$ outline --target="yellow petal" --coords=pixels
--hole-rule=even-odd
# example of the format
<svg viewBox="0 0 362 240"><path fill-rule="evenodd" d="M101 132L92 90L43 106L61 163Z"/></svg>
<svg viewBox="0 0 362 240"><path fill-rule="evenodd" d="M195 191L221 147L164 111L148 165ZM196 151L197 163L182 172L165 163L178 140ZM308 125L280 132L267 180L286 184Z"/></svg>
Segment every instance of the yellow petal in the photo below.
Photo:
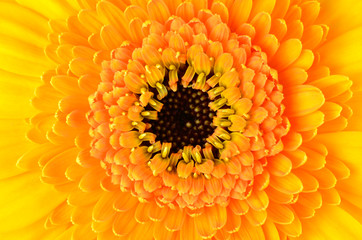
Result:
<svg viewBox="0 0 362 240"><path fill-rule="evenodd" d="M269 201L269 199L266 193L263 191L254 190L251 194L246 200L251 207L255 210L257 211L264 210L268 207Z"/></svg>
<svg viewBox="0 0 362 240"><path fill-rule="evenodd" d="M316 111L314 112L304 116L293 118L290 119L291 125L294 130L299 132L303 132L313 130L322 125L324 121L324 114L320 111Z"/></svg>
<svg viewBox="0 0 362 240"><path fill-rule="evenodd" d="M302 227L301 222L297 216L296 215L292 223L290 224L285 225L281 225L277 224L277 228L282 232L289 236L293 237L297 237L301 235L302 231Z"/></svg>
<svg viewBox="0 0 362 240"><path fill-rule="evenodd" d="M126 211L126 212L121 214L117 214L117 215L113 223L113 227L112 228L115 235L120 236L124 236L132 232L132 231L137 225L138 224L134 218L134 212L132 211Z"/></svg>
<svg viewBox="0 0 362 240"><path fill-rule="evenodd" d="M317 191L319 187L319 183L317 179L312 175L306 171L301 170L298 169L294 172L298 178L302 181L303 185L303 192L313 192Z"/></svg>
<svg viewBox="0 0 362 240"><path fill-rule="evenodd" d="M252 10L250 16L252 17L256 15L261 12L272 13L273 10L276 3L276 0L254 0Z"/></svg>
<svg viewBox="0 0 362 240"><path fill-rule="evenodd" d="M286 113L291 117L303 116L311 113L320 108L324 103L324 97L322 92L318 88L308 85L302 85L298 86L295 86L287 89L286 92L285 99L286 109Z"/></svg>
<svg viewBox="0 0 362 240"><path fill-rule="evenodd" d="M302 49L302 43L297 39L290 39L283 42L273 57L271 61L271 66L277 68L275 69L281 70L287 67L296 60L300 56Z"/></svg>
<svg viewBox="0 0 362 240"><path fill-rule="evenodd" d="M239 231L236 233L234 234L238 237L235 239L245 239L249 240L258 239L265 239L265 236L262 228L260 227L262 226L255 226L248 222L250 221L249 219L247 220L244 218L242 218L242 223Z"/></svg>
<svg viewBox="0 0 362 240"><path fill-rule="evenodd" d="M129 30L129 26L125 16L123 12L116 6L112 3L107 1L102 1L97 3L97 11L98 15L103 22L107 24L107 23L114 27L119 33L122 38L125 39L130 39Z"/></svg>
<svg viewBox="0 0 362 240"><path fill-rule="evenodd" d="M65 225L63 226L59 226L55 227L51 230L49 230L45 231L44 226L44 222L47 220L44 218L41 219L33 223L26 226L26 227L15 230L0 233L0 237L3 239L10 240L20 240L18 239L26 240L41 239L48 240L52 240L56 239L65 232L67 231L67 227Z"/></svg>
<svg viewBox="0 0 362 240"><path fill-rule="evenodd" d="M293 194L301 192L303 188L303 185L301 181L295 174L291 173L283 177L271 176L270 181L270 185L274 188L278 190L283 193L289 194Z"/></svg>
<svg viewBox="0 0 362 240"><path fill-rule="evenodd" d="M256 211L251 208L250 208L248 212L245 215L245 217L248 221L253 227L257 227L263 225L265 222L267 217L267 213L266 210Z"/></svg>
<svg viewBox="0 0 362 240"><path fill-rule="evenodd" d="M0 185L2 190L1 206L7 206L1 210L1 221L0 232L4 232L19 229L37 221L47 215L56 207L65 200L66 196L63 194L55 191L51 186L44 184L39 181L39 172L31 172L23 174L11 178L5 179L0 181ZM27 187L31 185L31 188Z"/></svg>
<svg viewBox="0 0 362 240"><path fill-rule="evenodd" d="M316 216L307 221L304 222L303 227L303 234L300 239L312 239L316 237L314 236L319 236L320 239L330 239L334 240L343 239L357 239L361 237L362 231L362 225L347 212L339 207L331 206L324 206L321 210L317 212ZM314 227L318 225L318 228Z"/></svg>
<svg viewBox="0 0 362 240"><path fill-rule="evenodd" d="M151 0L153 1L149 1L147 5L147 10L151 19L159 21L160 23L164 23L169 18L170 14L169 10L167 6L163 1L157 0Z"/></svg>
<svg viewBox="0 0 362 240"><path fill-rule="evenodd" d="M19 5L8 2L1 2L0 5L0 17L2 33L7 36L33 44L34 46L43 47L48 43L46 34L49 30L46 19L32 11L23 7ZM17 18L16 16L18 14L23 18ZM28 38L23 38L25 34ZM16 15L15 16L14 12L18 13Z"/></svg>
<svg viewBox="0 0 362 240"><path fill-rule="evenodd" d="M17 2L22 5L27 7L44 16L48 19L65 19L71 15L76 14L76 10L71 7L68 3L61 0L41 0L36 2L29 0L18 0Z"/></svg>
<svg viewBox="0 0 362 240"><path fill-rule="evenodd" d="M177 231L181 229L182 227L186 216L184 211L178 209L174 210L172 210L170 209L167 216L165 223L165 228L169 231Z"/></svg>
<svg viewBox="0 0 362 240"><path fill-rule="evenodd" d="M250 12L251 12L252 6L253 5L252 0L235 0L231 8L230 14L229 22L229 26L231 26L231 29L237 29L241 24L246 22L248 20Z"/></svg>
<svg viewBox="0 0 362 240"><path fill-rule="evenodd" d="M290 67L294 67L301 68L305 70L309 70L314 62L314 55L313 51L309 50L310 49L306 49L302 51L299 57L294 63L290 65Z"/></svg>
<svg viewBox="0 0 362 240"><path fill-rule="evenodd" d="M65 175L65 172L69 165L70 166L73 162L74 164L78 153L78 150L74 148L71 148L55 156L46 163L42 170L42 176L44 180L56 183L64 183L68 181Z"/></svg>
<svg viewBox="0 0 362 240"><path fill-rule="evenodd" d="M278 154L274 156L269 158L268 159L268 163L267 168L270 174L277 176L284 176L290 173L290 172L292 168L292 163L290 159L284 155L282 154Z"/></svg>
<svg viewBox="0 0 362 240"><path fill-rule="evenodd" d="M267 210L268 214L268 217L274 222L280 224L291 224L294 219L294 214L290 207L287 205L279 204L272 202L271 200L270 205Z"/></svg>
<svg viewBox="0 0 362 240"><path fill-rule="evenodd" d="M180 239L192 239L199 240L203 239L198 232L197 228L195 226L194 218L186 217L183 225L180 231Z"/></svg>
<svg viewBox="0 0 362 240"><path fill-rule="evenodd" d="M264 232L265 238L265 240L269 240L280 239L278 231L274 223L268 218L265 223L262 227Z"/></svg>
<svg viewBox="0 0 362 240"><path fill-rule="evenodd" d="M114 199L116 195L114 192L107 192L103 194L103 195L98 201L95 205L93 209L92 215L92 219L99 222L108 220L110 218L115 214L115 210L113 208Z"/></svg>

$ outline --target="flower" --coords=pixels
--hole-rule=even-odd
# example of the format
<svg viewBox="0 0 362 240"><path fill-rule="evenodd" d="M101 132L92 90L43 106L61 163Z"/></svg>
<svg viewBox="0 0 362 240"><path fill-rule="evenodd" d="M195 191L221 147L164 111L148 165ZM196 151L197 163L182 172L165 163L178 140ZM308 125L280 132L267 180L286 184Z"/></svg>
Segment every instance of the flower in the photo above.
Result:
<svg viewBox="0 0 362 240"><path fill-rule="evenodd" d="M0 69L2 94L1 98L2 166L0 183L2 191L1 235L3 239L309 239L356 239L362 234L361 176L362 136L360 123L361 107L361 18L358 14L362 6L358 1L277 0L171 1L166 0L134 1L54 0L48 1L0 1L2 27Z"/></svg>

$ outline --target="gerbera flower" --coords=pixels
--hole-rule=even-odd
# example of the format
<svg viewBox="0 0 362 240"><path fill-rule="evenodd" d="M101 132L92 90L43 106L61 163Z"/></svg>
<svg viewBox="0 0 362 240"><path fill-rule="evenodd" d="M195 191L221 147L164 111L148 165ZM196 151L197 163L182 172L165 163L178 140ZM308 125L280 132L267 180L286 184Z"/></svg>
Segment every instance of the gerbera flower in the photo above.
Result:
<svg viewBox="0 0 362 240"><path fill-rule="evenodd" d="M4 239L312 239L358 239L362 234L362 160L361 92L362 34L361 2L356 0L193 0L189 1L173 0L40 0L1 0L0 5L1 29L0 46L1 120L1 192L0 237Z"/></svg>

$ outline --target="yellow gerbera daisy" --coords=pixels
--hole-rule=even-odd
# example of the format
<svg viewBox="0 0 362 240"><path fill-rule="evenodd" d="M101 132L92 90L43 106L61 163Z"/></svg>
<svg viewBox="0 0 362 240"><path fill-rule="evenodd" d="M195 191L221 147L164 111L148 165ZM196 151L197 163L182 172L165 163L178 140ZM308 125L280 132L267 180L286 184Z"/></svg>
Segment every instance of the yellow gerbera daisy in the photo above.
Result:
<svg viewBox="0 0 362 240"><path fill-rule="evenodd" d="M362 235L362 79L362 2L357 0L50 0L0 0L0 129L1 133L0 206L0 239L20 239L96 239L101 240L124 239L218 239L359 239Z"/></svg>

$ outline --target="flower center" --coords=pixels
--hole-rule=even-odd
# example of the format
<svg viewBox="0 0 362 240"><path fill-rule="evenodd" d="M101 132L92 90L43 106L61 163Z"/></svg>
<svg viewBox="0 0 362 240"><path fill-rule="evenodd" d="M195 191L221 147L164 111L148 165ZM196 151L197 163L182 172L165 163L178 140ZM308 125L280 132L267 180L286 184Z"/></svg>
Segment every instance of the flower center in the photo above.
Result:
<svg viewBox="0 0 362 240"><path fill-rule="evenodd" d="M214 128L212 124L215 113L208 107L210 101L207 93L190 88L185 88L179 85L177 92L169 91L168 95L162 100L164 105L162 109L158 114L158 120L151 120L150 123L155 126L150 129L156 136L156 141L167 142L173 143L171 152L176 152L186 146L190 145L195 146L197 145L204 146L208 137L213 134Z"/></svg>

